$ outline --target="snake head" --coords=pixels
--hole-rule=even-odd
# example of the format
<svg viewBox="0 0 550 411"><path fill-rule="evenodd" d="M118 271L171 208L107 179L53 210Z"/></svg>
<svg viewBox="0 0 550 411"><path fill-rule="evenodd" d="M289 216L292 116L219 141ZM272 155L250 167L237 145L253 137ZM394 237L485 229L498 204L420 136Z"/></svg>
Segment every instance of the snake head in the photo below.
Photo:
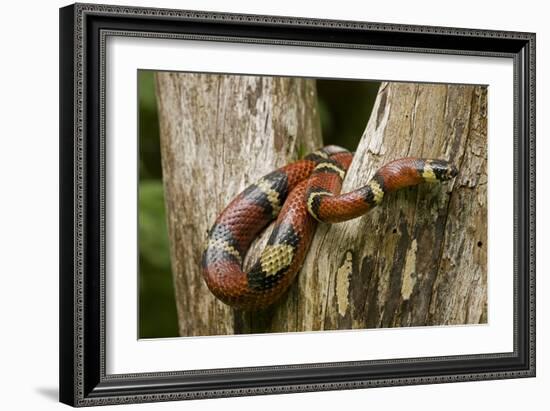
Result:
<svg viewBox="0 0 550 411"><path fill-rule="evenodd" d="M455 177L458 173L457 167L445 160L429 160L428 162L429 166L439 181L446 181L450 180Z"/></svg>
<svg viewBox="0 0 550 411"><path fill-rule="evenodd" d="M458 172L458 168L456 166L452 165L451 164L447 172L449 180L457 176Z"/></svg>

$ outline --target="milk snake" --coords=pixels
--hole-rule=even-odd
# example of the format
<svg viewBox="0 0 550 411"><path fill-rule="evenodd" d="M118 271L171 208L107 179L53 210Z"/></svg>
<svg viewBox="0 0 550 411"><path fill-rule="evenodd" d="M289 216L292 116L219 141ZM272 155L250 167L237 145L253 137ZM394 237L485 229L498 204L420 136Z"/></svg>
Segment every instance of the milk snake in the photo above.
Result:
<svg viewBox="0 0 550 411"><path fill-rule="evenodd" d="M391 162L380 168L365 186L345 194L340 194L343 179L353 157L351 152L336 146L326 146L302 159L271 172L244 190L222 211L208 233L208 241L202 257L203 276L208 287L215 296L228 305L247 310L264 308L279 299L288 288L301 268L315 231L318 222L337 223L358 217L380 204L387 193L424 182L432 183L449 180L457 175L457 169L446 160L403 158ZM259 258L248 272L242 270L243 259L251 243L266 226L276 217L276 222L272 233Z"/></svg>

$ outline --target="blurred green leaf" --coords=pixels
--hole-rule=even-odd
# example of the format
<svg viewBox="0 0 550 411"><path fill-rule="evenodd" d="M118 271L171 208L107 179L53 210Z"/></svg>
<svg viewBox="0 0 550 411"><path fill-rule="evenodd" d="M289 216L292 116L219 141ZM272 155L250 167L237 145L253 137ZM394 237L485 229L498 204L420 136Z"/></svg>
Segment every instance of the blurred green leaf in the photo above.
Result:
<svg viewBox="0 0 550 411"><path fill-rule="evenodd" d="M139 184L139 234L140 250L144 257L152 265L161 269L170 269L170 261L168 237L165 217L164 193L162 184L160 180L145 180Z"/></svg>
<svg viewBox="0 0 550 411"><path fill-rule="evenodd" d="M139 102L140 108L156 110L155 82L154 75L154 71L140 70L138 79L139 85Z"/></svg>
<svg viewBox="0 0 550 411"><path fill-rule="evenodd" d="M139 115L139 145L140 165L139 174L141 179L162 179L162 171L160 157L160 139L157 106L155 91L155 86L154 71L139 70L138 75Z"/></svg>
<svg viewBox="0 0 550 411"><path fill-rule="evenodd" d="M139 317L140 323L139 332L141 338L173 337L178 335L175 300L170 263L169 246L165 212L163 184L160 180L144 180L139 183L139 241L140 263L140 297L139 301L140 313Z"/></svg>

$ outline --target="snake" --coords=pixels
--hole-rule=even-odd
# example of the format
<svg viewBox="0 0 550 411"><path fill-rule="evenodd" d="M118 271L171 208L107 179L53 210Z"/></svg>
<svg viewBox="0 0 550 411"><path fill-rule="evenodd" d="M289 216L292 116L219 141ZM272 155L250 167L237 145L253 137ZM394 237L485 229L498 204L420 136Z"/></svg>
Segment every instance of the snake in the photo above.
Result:
<svg viewBox="0 0 550 411"><path fill-rule="evenodd" d="M457 175L458 169L447 160L410 157L397 159L380 167L366 185L346 193L340 193L344 178L353 158L353 153L339 146L329 145L309 154L302 159L283 166L262 177L235 197L218 216L207 233L207 241L202 256L202 274L208 288L222 302L237 309L254 310L266 308L279 300L293 282L302 266L319 223L338 223L359 217L380 204L388 193L422 183L436 183L450 180ZM275 219L273 230L257 261L247 271L243 271L243 261L253 240Z"/></svg>

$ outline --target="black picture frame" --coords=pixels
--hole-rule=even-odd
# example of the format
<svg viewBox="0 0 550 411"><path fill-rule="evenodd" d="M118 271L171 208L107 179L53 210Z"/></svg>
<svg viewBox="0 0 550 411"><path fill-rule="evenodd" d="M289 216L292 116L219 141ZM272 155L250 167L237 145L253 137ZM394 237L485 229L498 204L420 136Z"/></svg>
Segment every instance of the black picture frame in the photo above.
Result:
<svg viewBox="0 0 550 411"><path fill-rule="evenodd" d="M343 389L526 377L535 377L535 34L531 33L312 19L83 4L75 4L60 9L60 400L68 405L79 406ZM179 38L323 47L360 48L376 50L512 58L514 68L514 352L460 356L367 361L211 370L206 371L176 370L170 372L111 375L105 374L105 267L104 262L105 206L104 81L104 39L108 35Z"/></svg>

